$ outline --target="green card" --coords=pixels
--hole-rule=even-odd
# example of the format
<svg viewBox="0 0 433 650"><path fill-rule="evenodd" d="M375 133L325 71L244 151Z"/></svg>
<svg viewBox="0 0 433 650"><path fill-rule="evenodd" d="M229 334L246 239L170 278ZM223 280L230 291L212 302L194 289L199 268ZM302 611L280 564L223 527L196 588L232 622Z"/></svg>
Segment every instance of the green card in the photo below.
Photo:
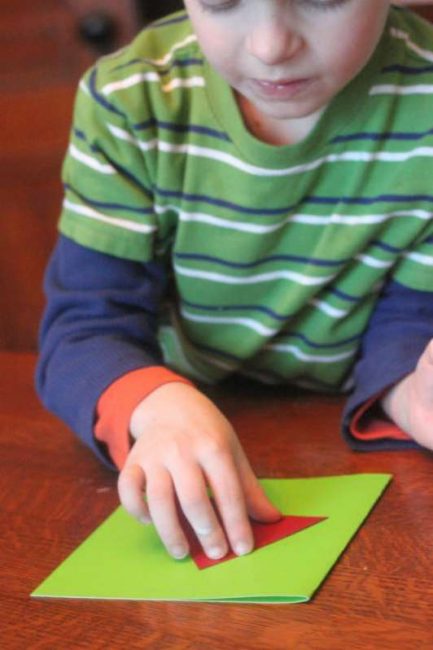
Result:
<svg viewBox="0 0 433 650"><path fill-rule="evenodd" d="M36 597L87 598L102 599L246 602L265 603L296 603L308 601L331 569L391 479L390 474L357 474L340 476L300 479L263 479L261 483L269 497L284 514L303 516L326 516L326 520L249 554L200 571L191 558L178 561L171 558L164 549L153 527L140 525L119 506L31 595Z"/></svg>

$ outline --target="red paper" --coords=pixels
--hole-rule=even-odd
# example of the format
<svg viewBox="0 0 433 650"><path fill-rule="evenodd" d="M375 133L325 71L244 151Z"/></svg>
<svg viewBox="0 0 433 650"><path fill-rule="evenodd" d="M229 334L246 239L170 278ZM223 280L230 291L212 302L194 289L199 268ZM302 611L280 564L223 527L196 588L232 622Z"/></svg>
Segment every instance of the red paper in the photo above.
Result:
<svg viewBox="0 0 433 650"><path fill-rule="evenodd" d="M251 520L251 524L255 541L254 550L273 543L327 519L327 517L319 516L297 516L285 515L281 519L274 523L261 523ZM186 525L184 529L190 545L190 554L199 569L205 569L220 563L239 557L233 551L229 551L224 557L216 560L208 558L205 554L198 540L190 526Z"/></svg>

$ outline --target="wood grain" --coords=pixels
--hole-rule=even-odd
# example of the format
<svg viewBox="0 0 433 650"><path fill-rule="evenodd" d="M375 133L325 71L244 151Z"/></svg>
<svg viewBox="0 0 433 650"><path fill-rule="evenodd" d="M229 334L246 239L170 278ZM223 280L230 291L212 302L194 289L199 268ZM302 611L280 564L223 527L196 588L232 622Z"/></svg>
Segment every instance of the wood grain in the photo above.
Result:
<svg viewBox="0 0 433 650"><path fill-rule="evenodd" d="M433 509L432 454L425 452L353 453L340 438L339 425L342 399L323 397L233 382L210 393L234 424L259 477L297 477L363 472L392 472L395 479L310 604L278 606L48 600L30 600L29 594L117 505L116 476L101 466L64 426L42 409L32 389L34 358L32 354L0 353L0 488L2 496L2 515L0 521L0 597L1 601L0 646L8 650L76 648L110 650L129 648L223 650L329 650L430 650L433 646Z"/></svg>

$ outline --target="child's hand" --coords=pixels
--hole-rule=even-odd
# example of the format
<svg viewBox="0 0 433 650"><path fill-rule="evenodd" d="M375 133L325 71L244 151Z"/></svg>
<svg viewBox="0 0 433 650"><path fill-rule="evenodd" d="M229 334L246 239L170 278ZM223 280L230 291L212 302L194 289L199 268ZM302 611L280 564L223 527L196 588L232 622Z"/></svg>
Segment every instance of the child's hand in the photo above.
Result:
<svg viewBox="0 0 433 650"><path fill-rule="evenodd" d="M261 521L276 521L281 515L267 498L258 482L229 422L209 399L193 387L180 383L171 383L159 387L135 409L131 419L131 433L136 440L119 477L118 487L121 502L127 511L144 523L152 521L169 553L176 558L181 558L188 554L188 543L179 523L176 508L176 498L207 554L213 560L224 556L228 550L227 540L215 514L207 493L207 485L210 486L232 549L239 555L247 553L253 549L253 538L248 516ZM147 505L142 496L145 490L147 498Z"/></svg>
<svg viewBox="0 0 433 650"><path fill-rule="evenodd" d="M387 393L382 400L382 407L391 419L403 430L422 446L433 449L433 341L432 339L421 356L414 372L407 376Z"/></svg>

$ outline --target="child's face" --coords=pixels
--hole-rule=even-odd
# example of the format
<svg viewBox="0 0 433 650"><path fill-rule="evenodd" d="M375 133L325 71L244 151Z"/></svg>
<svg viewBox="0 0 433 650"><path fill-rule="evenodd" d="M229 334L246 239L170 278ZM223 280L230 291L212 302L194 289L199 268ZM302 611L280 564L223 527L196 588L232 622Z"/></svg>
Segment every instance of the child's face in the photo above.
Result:
<svg viewBox="0 0 433 650"><path fill-rule="evenodd" d="M319 114L330 101L365 65L375 49L384 27L391 0L185 0L185 4L204 54L210 63L231 86L264 117L273 120L290 120Z"/></svg>

